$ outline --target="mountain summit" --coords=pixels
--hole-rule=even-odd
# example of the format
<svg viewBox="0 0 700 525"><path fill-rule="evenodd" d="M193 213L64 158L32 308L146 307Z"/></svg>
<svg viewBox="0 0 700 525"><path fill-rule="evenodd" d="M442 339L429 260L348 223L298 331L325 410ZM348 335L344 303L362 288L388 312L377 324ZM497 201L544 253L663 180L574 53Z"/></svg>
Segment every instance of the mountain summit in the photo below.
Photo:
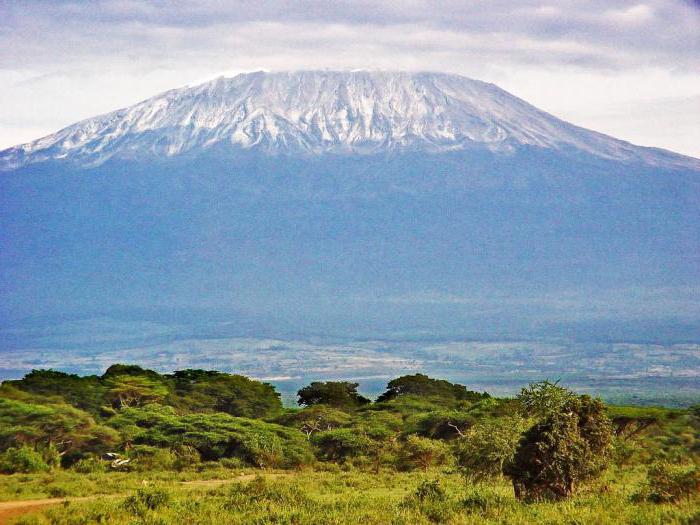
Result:
<svg viewBox="0 0 700 525"><path fill-rule="evenodd" d="M197 86L171 90L130 107L80 122L41 139L0 152L0 169L7 170L49 160L69 161L81 166L97 166L110 159L145 160L202 153L212 149L235 151L256 149L268 154L314 155L327 154L374 154L383 152L416 151L435 153L468 150L481 150L509 154L522 147L581 153L599 158L667 167L700 166L700 161L658 150L640 147L566 123L538 109L494 85L456 75L439 73L302 71L277 73L258 72L217 79Z"/></svg>

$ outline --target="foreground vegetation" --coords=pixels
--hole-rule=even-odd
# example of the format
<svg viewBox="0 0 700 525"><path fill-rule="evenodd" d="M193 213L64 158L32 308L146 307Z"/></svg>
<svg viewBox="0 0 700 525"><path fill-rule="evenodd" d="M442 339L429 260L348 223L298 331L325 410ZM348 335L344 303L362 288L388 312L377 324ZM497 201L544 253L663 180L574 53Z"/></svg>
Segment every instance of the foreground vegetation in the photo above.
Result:
<svg viewBox="0 0 700 525"><path fill-rule="evenodd" d="M69 503L16 519L24 524L155 523L699 523L700 406L678 409L609 406L546 381L527 386L516 398L499 399L420 374L394 379L375 403L358 393L356 383L319 381L299 390L300 409L284 409L273 386L240 376L200 370L185 370L166 375L128 365L114 365L102 376L79 377L52 371L35 371L18 381L7 381L0 386L0 482L0 501L109 494L117 497ZM218 480L208 484L190 482L198 480Z"/></svg>

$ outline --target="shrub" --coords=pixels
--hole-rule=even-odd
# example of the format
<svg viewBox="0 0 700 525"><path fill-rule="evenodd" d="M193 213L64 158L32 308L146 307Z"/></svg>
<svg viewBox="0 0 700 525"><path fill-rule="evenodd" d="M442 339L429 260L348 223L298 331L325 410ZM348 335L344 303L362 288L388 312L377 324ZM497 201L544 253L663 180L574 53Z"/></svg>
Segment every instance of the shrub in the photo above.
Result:
<svg viewBox="0 0 700 525"><path fill-rule="evenodd" d="M445 491L440 485L438 480L433 480L425 480L420 483L413 494L408 495L401 504L403 507L412 508L418 511L425 516L433 523L451 523L454 513L452 502L450 502Z"/></svg>
<svg viewBox="0 0 700 525"><path fill-rule="evenodd" d="M76 472L83 474L96 473L105 472L105 462L96 457L92 456L88 456L79 460L70 467Z"/></svg>
<svg viewBox="0 0 700 525"><path fill-rule="evenodd" d="M446 498L446 494L444 490L440 485L437 479L425 480L419 484L414 493L415 497L420 501L430 500L435 501L444 501Z"/></svg>
<svg viewBox="0 0 700 525"><path fill-rule="evenodd" d="M465 432L461 438L456 443L456 451L457 463L463 475L470 481L481 481L501 475L505 466L510 464L513 460L522 434L527 426L527 421L518 416L506 417L508 418L491 419L480 422Z"/></svg>
<svg viewBox="0 0 700 525"><path fill-rule="evenodd" d="M605 413L605 406L602 401L585 396L572 398L561 406L559 410L526 432L520 441L513 461L505 466L504 473L511 478L516 497L520 499L537 499L541 498L560 499L571 495L579 483L584 482L600 474L604 468L610 451L612 438L612 426Z"/></svg>
<svg viewBox="0 0 700 525"><path fill-rule="evenodd" d="M299 410L289 410L274 419L273 422L286 426L296 428L300 430L309 437L314 433L326 430L330 430L349 425L351 421L351 417L348 413L335 408L319 405L315 405Z"/></svg>
<svg viewBox="0 0 700 525"><path fill-rule="evenodd" d="M431 466L436 465L444 464L447 460L449 456L449 449L443 442L414 435L411 435L406 438L401 447L399 457L400 466L408 469L417 467L427 471Z"/></svg>
<svg viewBox="0 0 700 525"><path fill-rule="evenodd" d="M152 446L142 445L136 445L130 450L128 455L131 460L130 467L140 471L149 471L168 470L173 468L177 457L168 449L160 448Z"/></svg>
<svg viewBox="0 0 700 525"><path fill-rule="evenodd" d="M449 410L436 410L419 416L409 423L413 431L422 436L437 439L454 439L459 437L460 433L472 426L476 420L472 415L465 411Z"/></svg>
<svg viewBox="0 0 700 525"><path fill-rule="evenodd" d="M176 470L181 471L197 465L201 462L201 456L197 450L193 446L179 444L173 447L172 451L175 456L175 460L173 466Z"/></svg>
<svg viewBox="0 0 700 525"><path fill-rule="evenodd" d="M30 447L25 446L17 448L10 447L0 455L0 472L7 474L22 473L32 473L46 471L50 468L44 459L41 453Z"/></svg>
<svg viewBox="0 0 700 525"><path fill-rule="evenodd" d="M364 455L370 451L373 446L373 441L367 437L352 430L345 428L321 432L313 435L312 442L318 449L320 454L324 459L344 461L346 458Z"/></svg>
<svg viewBox="0 0 700 525"><path fill-rule="evenodd" d="M172 408L155 405L149 405L145 407L124 409L109 422L124 433L134 444L165 448L171 448L179 446L190 446L197 450L204 461L214 461L227 457L239 457L252 465L259 466L288 467L307 464L313 461L313 455L311 447L304 435L297 430L257 420L236 417L222 413L177 415Z"/></svg>
<svg viewBox="0 0 700 525"><path fill-rule="evenodd" d="M648 500L659 503L674 502L679 500L684 497L689 499L692 495L700 493L700 469L695 465L688 465L686 464L676 465L665 462L658 462L651 465L648 470L647 479L646 496Z"/></svg>
<svg viewBox="0 0 700 525"><path fill-rule="evenodd" d="M532 416L543 418L559 413L564 405L568 402L576 398L576 394L569 390L558 385L558 382L551 382L547 380L533 383L526 387L522 388L520 393L517 398L526 414Z"/></svg>
<svg viewBox="0 0 700 525"><path fill-rule="evenodd" d="M261 501L272 502L279 504L285 504L290 507L297 508L309 502L309 499L303 491L296 485L266 480L265 478L257 477L248 483L238 483L234 484L228 489L226 507L234 509L243 507L252 502L257 502Z"/></svg>
<svg viewBox="0 0 700 525"><path fill-rule="evenodd" d="M240 441L240 453L251 463L262 468L269 467L280 464L283 453L282 445L280 439L273 434L251 433L243 436Z"/></svg>
<svg viewBox="0 0 700 525"><path fill-rule="evenodd" d="M125 509L134 515L141 516L148 510L157 510L170 502L170 493L160 487L155 486L153 487L144 487L137 490L136 494L127 497L123 504Z"/></svg>

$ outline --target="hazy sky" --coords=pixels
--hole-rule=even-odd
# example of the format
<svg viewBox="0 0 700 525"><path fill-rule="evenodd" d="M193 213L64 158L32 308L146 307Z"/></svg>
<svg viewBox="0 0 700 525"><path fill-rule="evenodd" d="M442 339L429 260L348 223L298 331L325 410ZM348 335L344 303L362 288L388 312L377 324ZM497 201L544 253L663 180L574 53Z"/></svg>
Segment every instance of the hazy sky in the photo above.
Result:
<svg viewBox="0 0 700 525"><path fill-rule="evenodd" d="M361 68L450 71L493 82L537 106L574 123L644 145L658 146L700 157L700 0L453 0L429 2L420 0L290 1L283 0L239 2L217 0L147 1L120 0L26 1L0 0L0 147L12 146L52 132L72 122L134 103L166 89L200 82L222 74L261 69Z"/></svg>

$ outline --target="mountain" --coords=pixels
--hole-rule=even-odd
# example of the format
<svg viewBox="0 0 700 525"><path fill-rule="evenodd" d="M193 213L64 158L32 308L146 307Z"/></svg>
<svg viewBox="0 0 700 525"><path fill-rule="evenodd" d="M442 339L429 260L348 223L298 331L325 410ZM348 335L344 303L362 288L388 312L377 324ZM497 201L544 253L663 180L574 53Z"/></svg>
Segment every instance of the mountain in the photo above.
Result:
<svg viewBox="0 0 700 525"><path fill-rule="evenodd" d="M534 107L493 85L455 75L428 73L342 72L258 73L214 80L195 87L171 90L133 106L75 124L54 134L0 153L0 167L10 169L48 160L68 160L82 166L97 166L109 159L143 159L179 156L220 146L258 149L268 154L316 155L330 153L350 155L397 151L451 152L478 148L507 154L522 145L558 151L572 149L601 158L628 162L639 161L656 166L685 166L700 169L700 161L647 148L643 148L568 124Z"/></svg>
<svg viewBox="0 0 700 525"><path fill-rule="evenodd" d="M196 316L206 312L304 331L383 331L475 334L562 334L562 326L583 326L654 327L672 335L674 326L690 327L700 319L700 160L653 148L643 148L561 121L493 85L446 73L322 72L248 73L164 93L130 107L80 122L47 137L0 152L0 320L9 325L18 318L40 315L128 315L182 308Z"/></svg>

